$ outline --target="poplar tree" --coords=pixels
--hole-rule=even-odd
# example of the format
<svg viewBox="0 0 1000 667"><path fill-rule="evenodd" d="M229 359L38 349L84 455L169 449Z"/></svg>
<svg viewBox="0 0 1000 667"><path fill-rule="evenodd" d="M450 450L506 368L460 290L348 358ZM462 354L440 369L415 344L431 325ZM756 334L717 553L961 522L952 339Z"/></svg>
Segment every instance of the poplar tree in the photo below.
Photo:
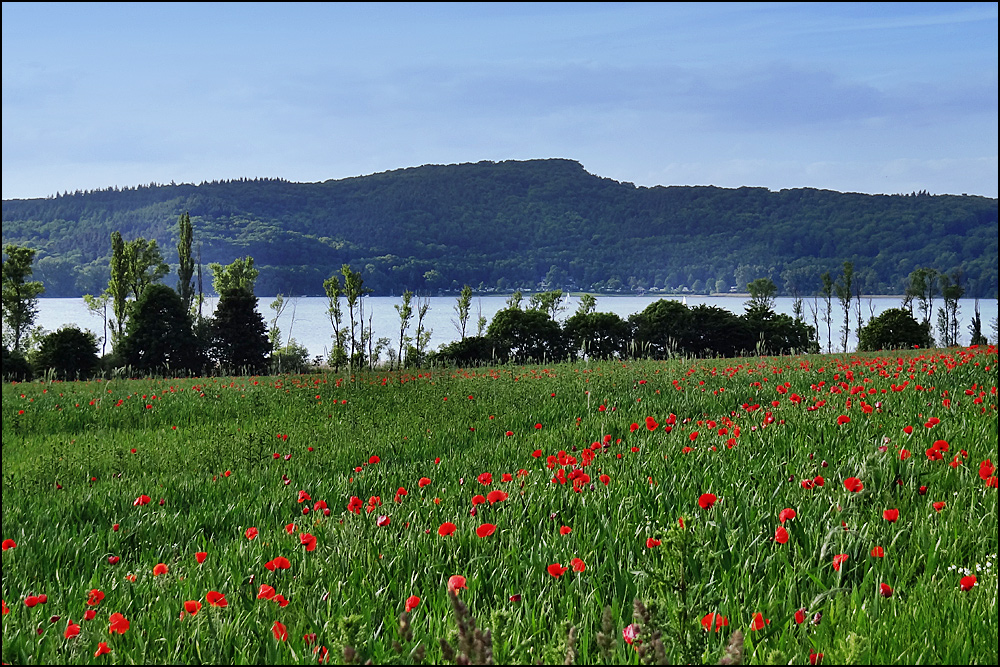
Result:
<svg viewBox="0 0 1000 667"><path fill-rule="evenodd" d="M191 311L194 300L194 286L193 279L195 266L192 251L193 229L189 213L185 212L178 220L179 234L177 248L179 261L177 290L186 308Z"/></svg>

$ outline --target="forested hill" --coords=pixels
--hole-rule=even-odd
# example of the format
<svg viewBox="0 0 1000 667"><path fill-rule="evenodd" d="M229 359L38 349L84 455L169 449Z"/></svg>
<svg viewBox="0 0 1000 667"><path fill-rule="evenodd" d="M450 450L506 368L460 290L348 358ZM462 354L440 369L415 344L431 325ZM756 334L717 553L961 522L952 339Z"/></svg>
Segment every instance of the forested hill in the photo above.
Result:
<svg viewBox="0 0 1000 667"><path fill-rule="evenodd" d="M998 277L998 201L977 196L871 195L811 189L771 191L765 188L640 187L589 174L577 161L559 159L417 167L315 184L266 179L144 186L67 194L44 199L2 201L3 241L37 248L34 278L44 281L47 297L99 293L107 283L111 231L120 230L126 240L140 236L157 240L167 261L176 263L177 218L188 210L204 262L226 262L250 254L260 270L257 294L322 295L322 281L346 263L363 272L365 284L379 294L449 290L467 284L502 289L539 287L597 291L665 290L726 291L760 277L771 277L783 293L815 294L824 270L836 278L844 261L852 261L864 294L901 293L909 272L920 266L961 273L967 296L994 296Z"/></svg>

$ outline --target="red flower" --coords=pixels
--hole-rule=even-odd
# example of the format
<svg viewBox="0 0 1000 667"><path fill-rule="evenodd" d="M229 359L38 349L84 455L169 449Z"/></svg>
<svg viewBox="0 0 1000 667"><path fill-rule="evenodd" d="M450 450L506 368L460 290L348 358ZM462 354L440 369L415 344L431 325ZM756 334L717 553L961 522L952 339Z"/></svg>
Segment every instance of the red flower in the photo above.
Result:
<svg viewBox="0 0 1000 667"><path fill-rule="evenodd" d="M473 496L471 503L475 506L487 502L487 498L479 494Z"/></svg>
<svg viewBox="0 0 1000 667"><path fill-rule="evenodd" d="M376 455L372 455L374 456L371 456L368 462L370 464L376 464L380 462L380 458Z"/></svg>
<svg viewBox="0 0 1000 667"><path fill-rule="evenodd" d="M17 543L12 539L7 539L2 541L2 550L4 551L15 548Z"/></svg>
<svg viewBox="0 0 1000 667"><path fill-rule="evenodd" d="M423 477L418 481L418 487L421 488L431 484L432 482L429 478Z"/></svg>
<svg viewBox="0 0 1000 667"><path fill-rule="evenodd" d="M476 533L478 537L483 538L487 537L493 534L496 530L496 525L488 523L484 523L477 528Z"/></svg>
<svg viewBox="0 0 1000 667"><path fill-rule="evenodd" d="M571 530L572 530L571 527L567 526L562 526L560 529L560 535L564 536L570 534Z"/></svg>
<svg viewBox="0 0 1000 667"><path fill-rule="evenodd" d="M306 501L311 499L310 495L304 490L300 490L298 494L298 503L302 503Z"/></svg>
<svg viewBox="0 0 1000 667"><path fill-rule="evenodd" d="M439 535L443 536L447 536L453 534L457 528L456 524L449 522L445 522L441 524L438 530Z"/></svg>
<svg viewBox="0 0 1000 667"><path fill-rule="evenodd" d="M883 511L883 517L886 521L891 522L897 521L899 514L899 509L891 509Z"/></svg>
<svg viewBox="0 0 1000 667"><path fill-rule="evenodd" d="M645 425L648 431L655 431L659 426L655 419L651 416L647 416L645 420Z"/></svg>
<svg viewBox="0 0 1000 667"><path fill-rule="evenodd" d="M352 496L349 501L347 508L349 511L356 514L360 514L362 508L364 504L362 500L356 496Z"/></svg>
<svg viewBox="0 0 1000 667"><path fill-rule="evenodd" d="M407 598L405 602L405 611L409 612L416 608L420 602L420 598L414 595Z"/></svg>
<svg viewBox="0 0 1000 667"><path fill-rule="evenodd" d="M115 633L124 634L130 628L130 622L120 613L112 613L109 620L110 622L109 633Z"/></svg>
<svg viewBox="0 0 1000 667"><path fill-rule="evenodd" d="M837 419L837 423L838 425L842 425L850 422L850 420L849 416L845 415L840 415Z"/></svg>
<svg viewBox="0 0 1000 667"><path fill-rule="evenodd" d="M815 653L811 648L809 659L811 665L816 665L822 661L824 654L822 653Z"/></svg>
<svg viewBox="0 0 1000 667"><path fill-rule="evenodd" d="M699 506L703 509L710 509L714 505L718 498L713 494L707 493L701 495L698 501Z"/></svg>
<svg viewBox="0 0 1000 667"><path fill-rule="evenodd" d="M106 642L99 642L98 648L95 652L94 655L95 658L100 656L111 652L111 650Z"/></svg>
<svg viewBox="0 0 1000 667"><path fill-rule="evenodd" d="M501 490L493 490L488 493L486 497L488 501L491 505L505 500L509 497L507 493Z"/></svg>
<svg viewBox="0 0 1000 667"><path fill-rule="evenodd" d="M466 577L459 575L454 575L449 578L448 583L448 589L452 592L456 592L460 589L467 588L466 583Z"/></svg>
<svg viewBox="0 0 1000 667"><path fill-rule="evenodd" d="M657 539L651 537L646 540L646 547L650 549L657 547L661 545L661 541Z"/></svg>
<svg viewBox="0 0 1000 667"><path fill-rule="evenodd" d="M482 484L487 486L492 484L492 474L488 472L485 472L478 475L477 480Z"/></svg>
<svg viewBox="0 0 1000 667"><path fill-rule="evenodd" d="M274 571L277 569L290 569L291 565L290 562L287 558L279 556L264 564L269 571Z"/></svg>
<svg viewBox="0 0 1000 667"><path fill-rule="evenodd" d="M844 485L847 490L856 493L861 491L864 489L864 485L862 483L857 477L851 477L844 480Z"/></svg>
<svg viewBox="0 0 1000 667"><path fill-rule="evenodd" d="M74 637L80 634L81 629L79 625L75 623L70 619L68 622L67 628L64 632L64 637L67 639Z"/></svg>
<svg viewBox="0 0 1000 667"><path fill-rule="evenodd" d="M960 586L961 590L965 591L969 591L976 585L977 581L976 575L964 576L960 581Z"/></svg>
<svg viewBox="0 0 1000 667"><path fill-rule="evenodd" d="M639 628L636 624L630 624L624 628L622 632L623 638L625 642L631 645L635 642L638 634Z"/></svg>
<svg viewBox="0 0 1000 667"><path fill-rule="evenodd" d="M701 624L706 631L710 631L714 629L715 632L719 632L721 628L729 625L729 621L727 617L714 613L709 613L701 619Z"/></svg>
<svg viewBox="0 0 1000 667"><path fill-rule="evenodd" d="M784 524L786 520L792 519L796 517L796 511L791 508L787 508L782 510L779 514L779 519L782 524Z"/></svg>
<svg viewBox="0 0 1000 667"><path fill-rule="evenodd" d="M870 556L880 558L884 557L884 548L880 546L876 546L871 549Z"/></svg>
<svg viewBox="0 0 1000 667"><path fill-rule="evenodd" d="M946 502L934 502L933 504L932 502L932 507L938 512L940 512L946 506Z"/></svg>
<svg viewBox="0 0 1000 667"><path fill-rule="evenodd" d="M276 620L272 627L272 632L276 640L284 642L287 641L288 635L287 629L285 625L277 621Z"/></svg>
<svg viewBox="0 0 1000 667"><path fill-rule="evenodd" d="M574 571L580 573L585 571L586 566L583 560L577 557L576 557L571 560L571 566Z"/></svg>
<svg viewBox="0 0 1000 667"><path fill-rule="evenodd" d="M784 544L788 542L789 538L789 533L784 527L780 526L776 528L774 540L780 544Z"/></svg>
<svg viewBox="0 0 1000 667"><path fill-rule="evenodd" d="M209 605L223 608L228 606L228 602L222 593L215 591L209 591L206 595L206 600Z"/></svg>
<svg viewBox="0 0 1000 667"><path fill-rule="evenodd" d="M104 593L98 589L92 589L89 594L86 604L91 606L95 606L99 604L105 597Z"/></svg>
<svg viewBox="0 0 1000 667"><path fill-rule="evenodd" d="M265 599L269 600L275 597L276 592L274 588L270 585L262 584L259 589L257 599Z"/></svg>
<svg viewBox="0 0 1000 667"><path fill-rule="evenodd" d="M599 476L599 480L606 486L608 486L610 482L610 478L607 474L603 474Z"/></svg>
<svg viewBox="0 0 1000 667"><path fill-rule="evenodd" d="M750 627L751 631L757 631L763 629L765 625L770 623L770 619L765 620L760 612L754 614Z"/></svg>
<svg viewBox="0 0 1000 667"><path fill-rule="evenodd" d="M88 621L93 620L96 616L96 611L92 609L89 609L84 612L84 620Z"/></svg>
<svg viewBox="0 0 1000 667"><path fill-rule="evenodd" d="M846 561L850 557L846 554L839 554L834 556L833 563L833 567L835 571L839 571L842 563Z"/></svg>
<svg viewBox="0 0 1000 667"><path fill-rule="evenodd" d="M806 610L803 608L801 608L796 611L794 615L794 619L796 624L802 624L805 620Z"/></svg>
<svg viewBox="0 0 1000 667"><path fill-rule="evenodd" d="M317 538L309 533L304 533L299 536L301 545L305 546L306 551L315 551L317 544ZM388 523L387 519L386 526Z"/></svg>
<svg viewBox="0 0 1000 667"><path fill-rule="evenodd" d="M381 515L377 517L376 523L378 527L386 527L390 525L390 517L385 515Z"/></svg>
<svg viewBox="0 0 1000 667"><path fill-rule="evenodd" d="M149 504L151 502L151 498L147 495L141 495L133 502L133 506L141 506Z"/></svg>
<svg viewBox="0 0 1000 667"><path fill-rule="evenodd" d="M533 458L540 458L542 455L542 450L540 449L536 449L531 454ZM512 432L508 432L509 436L514 434Z"/></svg>
<svg viewBox="0 0 1000 667"><path fill-rule="evenodd" d="M989 458L988 460L982 461L979 468L979 475L982 480L986 481L992 476L995 470L994 466ZM4 548L6 549L7 540L4 543Z"/></svg>
<svg viewBox="0 0 1000 667"><path fill-rule="evenodd" d="M192 616L196 615L200 610L202 606L201 602L196 600L192 600L184 602L184 608L186 612Z"/></svg>
<svg viewBox="0 0 1000 667"><path fill-rule="evenodd" d="M168 567L162 563L158 563L153 569L153 576L159 576L168 573Z"/></svg>
<svg viewBox="0 0 1000 667"><path fill-rule="evenodd" d="M886 598L892 597L893 593L893 589L888 585L884 583L879 583L879 589L880 595Z"/></svg>
<svg viewBox="0 0 1000 667"><path fill-rule="evenodd" d="M561 576L565 572L569 569L562 566L558 563L555 563L548 566L547 570L550 575L557 578Z"/></svg>
<svg viewBox="0 0 1000 667"><path fill-rule="evenodd" d="M541 423L536 423L533 427L537 430L541 430L543 427Z"/></svg>
<svg viewBox="0 0 1000 667"><path fill-rule="evenodd" d="M256 527L250 527L245 531L245 535L248 540L252 540L258 536L259 532Z"/></svg>

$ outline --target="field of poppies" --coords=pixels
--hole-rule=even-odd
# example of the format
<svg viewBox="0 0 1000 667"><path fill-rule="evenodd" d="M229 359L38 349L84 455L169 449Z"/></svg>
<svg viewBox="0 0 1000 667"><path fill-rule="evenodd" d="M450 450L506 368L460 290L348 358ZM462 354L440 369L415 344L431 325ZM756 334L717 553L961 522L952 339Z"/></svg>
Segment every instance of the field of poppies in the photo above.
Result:
<svg viewBox="0 0 1000 667"><path fill-rule="evenodd" d="M864 355L601 363L386 374L131 380L5 385L2 396L2 658L5 663L561 663L998 663L997 348L990 347Z"/></svg>

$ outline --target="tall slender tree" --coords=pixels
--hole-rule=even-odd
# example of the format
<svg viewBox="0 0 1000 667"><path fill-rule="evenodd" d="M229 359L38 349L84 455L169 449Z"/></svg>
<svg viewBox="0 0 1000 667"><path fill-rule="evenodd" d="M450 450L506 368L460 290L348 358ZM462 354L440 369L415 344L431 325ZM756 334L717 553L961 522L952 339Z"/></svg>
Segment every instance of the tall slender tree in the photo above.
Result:
<svg viewBox="0 0 1000 667"><path fill-rule="evenodd" d="M340 365L346 361L345 342L345 333L342 326L343 313L340 299L343 294L339 278L335 273L323 282L324 290L328 300L327 314L333 329L333 346L328 361L338 372Z"/></svg>
<svg viewBox="0 0 1000 667"><path fill-rule="evenodd" d="M854 268L852 262L848 261L843 263L843 271L841 276L837 281L834 287L837 297L840 302L844 315L844 323L841 330L842 336L842 343L843 353L847 352L848 341L850 329L850 307L853 296L853 282Z"/></svg>
<svg viewBox="0 0 1000 667"><path fill-rule="evenodd" d="M402 362L407 338L405 334L413 315L412 301L414 294L411 290L405 290L402 297L403 301L402 304L395 304L394 307L398 314L400 319L400 330L399 347L397 353L397 366L402 369Z"/></svg>
<svg viewBox="0 0 1000 667"><path fill-rule="evenodd" d="M186 308L191 311L194 301L194 288L193 277L195 265L192 253L193 235L193 229L189 213L186 212L180 216L178 223L179 231L177 248L179 261L177 290Z"/></svg>
<svg viewBox="0 0 1000 667"><path fill-rule="evenodd" d="M458 317L456 328L460 336L460 340L466 339L466 329L470 317L472 296L472 288L466 284L461 291L460 295L455 306L455 311Z"/></svg>
<svg viewBox="0 0 1000 667"><path fill-rule="evenodd" d="M30 248L9 244L4 249L5 258L2 263L2 305L3 323L8 327L14 350L21 351L25 335L37 317L38 309L38 297L45 291L41 281L27 281L32 272L32 264L36 251Z"/></svg>

